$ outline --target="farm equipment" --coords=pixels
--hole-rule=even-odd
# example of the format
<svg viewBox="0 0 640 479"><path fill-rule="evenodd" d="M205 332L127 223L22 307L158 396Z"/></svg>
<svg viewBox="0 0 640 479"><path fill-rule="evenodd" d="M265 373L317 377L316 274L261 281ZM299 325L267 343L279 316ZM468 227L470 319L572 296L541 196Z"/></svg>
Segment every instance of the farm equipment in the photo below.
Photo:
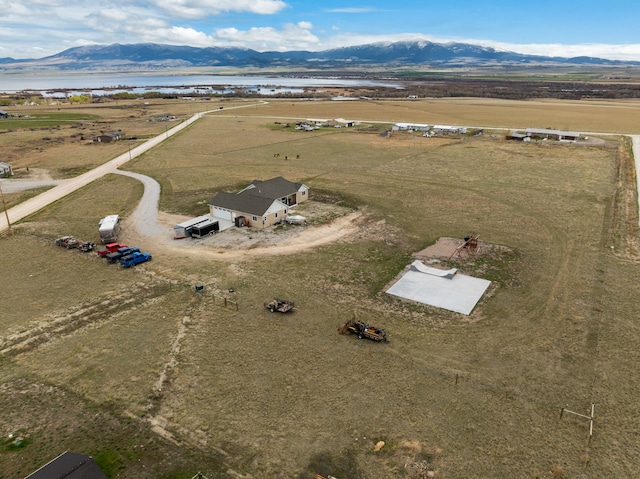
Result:
<svg viewBox="0 0 640 479"><path fill-rule="evenodd" d="M295 307L294 302L276 298L272 301L264 304L265 308L269 309L272 313L276 312L286 313L292 311Z"/></svg>
<svg viewBox="0 0 640 479"><path fill-rule="evenodd" d="M95 243L88 242L84 242L78 245L78 249L83 252L89 252L95 249L96 246Z"/></svg>
<svg viewBox="0 0 640 479"><path fill-rule="evenodd" d="M79 243L80 242L71 236L64 236L55 240L55 244L58 246L64 247L68 249L78 248Z"/></svg>
<svg viewBox="0 0 640 479"><path fill-rule="evenodd" d="M289 216L283 220L287 223L291 225L306 225L307 221L305 217L300 215L296 215L294 216Z"/></svg>
<svg viewBox="0 0 640 479"><path fill-rule="evenodd" d="M357 334L359 339L366 338L381 342L381 341L388 342L387 334L385 330L366 323L353 317L342 325L339 329L340 334Z"/></svg>

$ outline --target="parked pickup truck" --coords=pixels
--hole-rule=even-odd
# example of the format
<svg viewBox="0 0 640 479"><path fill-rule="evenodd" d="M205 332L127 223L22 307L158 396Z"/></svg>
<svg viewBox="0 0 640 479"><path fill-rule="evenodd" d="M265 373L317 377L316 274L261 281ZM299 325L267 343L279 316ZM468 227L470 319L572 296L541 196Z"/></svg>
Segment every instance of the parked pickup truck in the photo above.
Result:
<svg viewBox="0 0 640 479"><path fill-rule="evenodd" d="M95 243L89 242L84 242L78 245L78 249L83 252L88 252L92 251L96 247Z"/></svg>
<svg viewBox="0 0 640 479"><path fill-rule="evenodd" d="M123 248L119 248L116 252L108 253L105 257L108 263L116 263L122 258L133 253L140 251L138 247L127 247Z"/></svg>
<svg viewBox="0 0 640 479"><path fill-rule="evenodd" d="M105 257L107 254L115 252L119 249L122 248L126 248L127 246L126 244L114 243L110 243L105 245L105 247L98 250L97 253L100 256Z"/></svg>
<svg viewBox="0 0 640 479"><path fill-rule="evenodd" d="M134 252L120 259L120 266L127 268L151 260L152 258L151 254L142 252Z"/></svg>
<svg viewBox="0 0 640 479"><path fill-rule="evenodd" d="M64 236L59 238L55 239L55 244L58 246L64 247L68 249L78 248L79 243L80 242L71 236Z"/></svg>

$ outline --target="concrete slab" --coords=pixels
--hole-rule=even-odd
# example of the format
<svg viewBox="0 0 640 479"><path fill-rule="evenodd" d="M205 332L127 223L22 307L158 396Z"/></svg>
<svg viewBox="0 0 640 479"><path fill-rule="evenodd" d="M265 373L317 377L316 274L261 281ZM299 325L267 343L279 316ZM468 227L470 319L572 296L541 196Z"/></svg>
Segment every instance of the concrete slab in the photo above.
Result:
<svg viewBox="0 0 640 479"><path fill-rule="evenodd" d="M213 218L219 222L219 228L220 226L219 232L229 229L235 226L234 222L229 220L218 218L220 217L217 217Z"/></svg>
<svg viewBox="0 0 640 479"><path fill-rule="evenodd" d="M388 294L464 314L468 316L491 283L490 281L461 274L454 269L446 271L426 266L421 261L415 261L400 279L386 291Z"/></svg>

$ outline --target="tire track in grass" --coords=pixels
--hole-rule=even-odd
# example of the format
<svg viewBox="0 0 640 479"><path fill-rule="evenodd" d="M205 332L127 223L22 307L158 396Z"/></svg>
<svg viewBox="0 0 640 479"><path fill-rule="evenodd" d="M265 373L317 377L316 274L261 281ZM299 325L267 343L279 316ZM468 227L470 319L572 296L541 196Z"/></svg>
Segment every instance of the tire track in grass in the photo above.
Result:
<svg viewBox="0 0 640 479"><path fill-rule="evenodd" d="M34 350L42 345L70 335L85 327L112 320L132 309L151 302L165 293L165 288L158 284L156 287L141 288L134 290L128 288L115 292L111 292L82 305L62 313L50 315L35 322L28 323L25 328L0 339L0 356L13 356Z"/></svg>

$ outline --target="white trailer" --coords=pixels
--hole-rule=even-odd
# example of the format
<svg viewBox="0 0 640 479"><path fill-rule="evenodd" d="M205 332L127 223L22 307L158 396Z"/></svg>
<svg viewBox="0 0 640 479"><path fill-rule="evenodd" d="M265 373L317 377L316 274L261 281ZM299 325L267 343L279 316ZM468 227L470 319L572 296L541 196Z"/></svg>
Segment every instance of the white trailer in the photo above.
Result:
<svg viewBox="0 0 640 479"><path fill-rule="evenodd" d="M99 231L101 240L103 244L111 243L117 241L118 235L120 231L120 220L119 215L109 215L99 221Z"/></svg>
<svg viewBox="0 0 640 479"><path fill-rule="evenodd" d="M192 236L192 233L191 233L193 226L200 224L212 219L211 215L203 215L183 222L179 224L174 226L174 239L181 239Z"/></svg>

